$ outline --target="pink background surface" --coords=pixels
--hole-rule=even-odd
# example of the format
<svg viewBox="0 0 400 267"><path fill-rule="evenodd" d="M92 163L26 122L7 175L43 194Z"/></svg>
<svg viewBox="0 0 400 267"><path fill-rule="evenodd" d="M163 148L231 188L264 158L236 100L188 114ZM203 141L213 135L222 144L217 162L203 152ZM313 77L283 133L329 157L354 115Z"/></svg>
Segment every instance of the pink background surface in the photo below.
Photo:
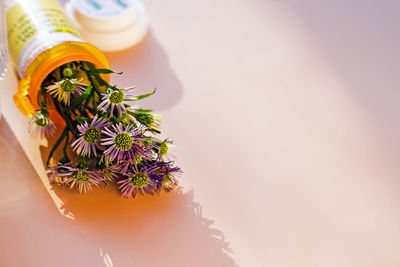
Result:
<svg viewBox="0 0 400 267"><path fill-rule="evenodd" d="M400 98L399 1L321 1L315 0L253 1L182 1L145 1L152 24L150 33L140 46L118 53L108 54L112 67L126 74L113 80L124 86L134 84L143 89L158 88L157 95L143 102L143 107L153 107L164 116L164 136L176 139L179 143L174 153L185 172L181 191L156 197L140 197L133 201L121 198L113 186L81 196L55 188L55 193L63 200L62 211L75 219L71 220L60 215L11 130L12 116L3 117L0 126L0 266L219 266L324 266L400 266L400 199L399 195L400 151ZM0 82L1 91L16 87L14 72L9 71L5 81Z"/></svg>

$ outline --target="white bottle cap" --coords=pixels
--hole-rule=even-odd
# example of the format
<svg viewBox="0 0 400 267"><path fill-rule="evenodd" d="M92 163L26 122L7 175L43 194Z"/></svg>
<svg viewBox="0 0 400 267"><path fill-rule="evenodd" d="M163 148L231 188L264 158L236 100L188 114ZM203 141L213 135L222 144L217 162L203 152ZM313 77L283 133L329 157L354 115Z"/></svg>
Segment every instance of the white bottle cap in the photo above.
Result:
<svg viewBox="0 0 400 267"><path fill-rule="evenodd" d="M148 30L149 26L147 15L143 3L139 0L71 0L65 4L66 12L81 34L84 39L90 43L96 46L103 51L116 51L125 49L139 43L145 36Z"/></svg>

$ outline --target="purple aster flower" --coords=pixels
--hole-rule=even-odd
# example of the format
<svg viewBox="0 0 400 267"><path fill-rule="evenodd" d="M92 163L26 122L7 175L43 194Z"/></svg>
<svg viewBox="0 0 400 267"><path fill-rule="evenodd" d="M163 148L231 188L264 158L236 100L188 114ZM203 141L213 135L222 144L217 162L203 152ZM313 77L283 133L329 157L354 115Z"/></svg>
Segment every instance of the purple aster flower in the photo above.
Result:
<svg viewBox="0 0 400 267"><path fill-rule="evenodd" d="M168 158L167 155L169 151L170 147L173 143L173 141L166 139L162 141L157 140L156 138L152 138L156 141L154 145L152 146L156 149L157 153L157 160L160 161L164 161Z"/></svg>
<svg viewBox="0 0 400 267"><path fill-rule="evenodd" d="M128 198L132 195L134 199L139 191L142 194L146 193L152 194L156 187L155 174L156 169L157 171L158 166L151 167L149 168L145 166L139 168L135 165L134 164L129 172L125 173L127 178L117 182L120 186L121 192L124 197Z"/></svg>
<svg viewBox="0 0 400 267"><path fill-rule="evenodd" d="M49 166L47 170L46 171L47 174L50 174L49 179L50 183L59 182L57 183L62 183L64 177L69 175L69 170L71 167L71 163L62 163L58 162L57 165L53 166Z"/></svg>
<svg viewBox="0 0 400 267"><path fill-rule="evenodd" d="M120 167L120 172L123 173L127 173L128 169L132 167L131 166L132 164L136 164L136 165L140 163L141 162L141 158L140 160L138 156L138 160L134 162L131 160L122 160L118 162L118 163Z"/></svg>
<svg viewBox="0 0 400 267"><path fill-rule="evenodd" d="M69 186L71 189L76 187L79 193L84 193L92 189L92 186L99 186L103 180L101 176L102 172L95 170L88 170L87 168L83 169L77 168L70 166L64 166L65 172L61 175L64 177L62 183Z"/></svg>
<svg viewBox="0 0 400 267"><path fill-rule="evenodd" d="M178 184L177 178L182 172L182 171L179 167L173 166L174 162L171 161L167 162L158 161L153 164L153 166L159 166L156 170L156 174L159 179L157 179L157 191L161 191L162 188L167 191L170 191L176 188L177 188Z"/></svg>
<svg viewBox="0 0 400 267"><path fill-rule="evenodd" d="M153 154L152 150L153 146L147 146L147 147L139 143L134 142L130 150L126 151L125 154L125 160L121 160L117 163L120 165L120 172L125 173L131 166L132 165L136 165L136 166L140 164L144 161L148 162L146 161L152 160L153 156Z"/></svg>
<svg viewBox="0 0 400 267"><path fill-rule="evenodd" d="M114 109L116 106L118 113L120 117L122 113L126 113L126 109L125 104L128 104L127 100L128 101L134 100L135 95L133 94L134 88L135 87L128 87L128 88L112 90L111 88L107 93L108 94L103 94L102 100L104 100L99 104L98 109L104 111L102 112L107 112L107 108L111 107L110 114L112 117Z"/></svg>
<svg viewBox="0 0 400 267"><path fill-rule="evenodd" d="M48 93L49 93L55 97L60 102L64 102L64 103L67 107L70 103L71 94L75 97L76 97L82 94L86 89L88 85L81 82L83 80L72 79L66 78L53 84L46 87Z"/></svg>
<svg viewBox="0 0 400 267"><path fill-rule="evenodd" d="M158 147L158 153L160 156L164 156L167 155L168 151L168 146L166 142L166 141L162 142Z"/></svg>
<svg viewBox="0 0 400 267"><path fill-rule="evenodd" d="M36 113L32 118L29 124L29 131L31 135L35 138L39 138L43 139L46 136L50 136L54 134L56 129L56 127L54 123L49 119L49 114L46 110L41 110Z"/></svg>
<svg viewBox="0 0 400 267"><path fill-rule="evenodd" d="M168 192L177 188L178 186L177 173L181 173L180 169L178 167L176 171L172 171L168 174L164 175L162 181L161 179L161 184L163 189Z"/></svg>
<svg viewBox="0 0 400 267"><path fill-rule="evenodd" d="M96 148L100 148L100 136L103 129L110 124L100 118L96 115L90 124L90 126L86 120L83 124L77 126L79 132L80 137L73 142L72 145L73 150L79 155L91 157L90 156L92 152L97 157Z"/></svg>
<svg viewBox="0 0 400 267"><path fill-rule="evenodd" d="M152 150L153 146L152 145L148 146L144 145L142 141L146 140L146 138L142 137L141 138L139 133L137 136L134 136L134 141L131 147L131 149L126 152L126 158L131 161L133 161L136 165L141 163L144 160L150 160L153 158L153 154Z"/></svg>
<svg viewBox="0 0 400 267"><path fill-rule="evenodd" d="M104 168L100 170L105 181L115 181L118 177L121 170L121 166L119 165L113 165L105 167Z"/></svg>
<svg viewBox="0 0 400 267"><path fill-rule="evenodd" d="M140 164L145 160L147 160L151 159L151 157L150 155L146 155L146 157L143 157L139 154L129 154L131 153L131 151L127 152L129 156L127 158L129 159L124 160L120 160L118 163L120 167L119 168L120 172L125 174L132 165L136 165L136 166Z"/></svg>
<svg viewBox="0 0 400 267"><path fill-rule="evenodd" d="M108 146L108 149L104 151L104 155L108 156L111 161L115 160L119 161L123 159L128 156L129 156L129 152L134 144L139 140L143 140L138 137L139 133L138 129L132 129L133 125L132 124L128 125L125 129L120 122L118 125L112 125L112 129L115 131L111 131L109 128L106 128L101 132L107 136L107 137L101 139L101 145Z"/></svg>

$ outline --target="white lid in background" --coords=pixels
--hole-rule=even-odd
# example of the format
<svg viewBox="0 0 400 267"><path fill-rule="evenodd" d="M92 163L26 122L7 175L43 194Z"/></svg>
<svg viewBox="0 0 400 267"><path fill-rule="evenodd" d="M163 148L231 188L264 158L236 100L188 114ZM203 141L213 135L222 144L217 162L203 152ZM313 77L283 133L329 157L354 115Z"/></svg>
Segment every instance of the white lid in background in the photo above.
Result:
<svg viewBox="0 0 400 267"><path fill-rule="evenodd" d="M101 50L106 51L115 51L124 49L134 45L141 41L147 33L148 27L148 20L143 3L138 0L70 0L65 6L67 14L74 23L85 40L96 46Z"/></svg>

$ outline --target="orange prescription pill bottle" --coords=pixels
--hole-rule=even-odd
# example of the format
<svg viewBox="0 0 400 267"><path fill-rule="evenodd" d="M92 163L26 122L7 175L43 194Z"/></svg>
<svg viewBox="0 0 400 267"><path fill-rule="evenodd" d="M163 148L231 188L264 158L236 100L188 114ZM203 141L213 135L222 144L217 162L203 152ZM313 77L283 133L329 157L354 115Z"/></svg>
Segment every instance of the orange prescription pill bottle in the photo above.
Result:
<svg viewBox="0 0 400 267"><path fill-rule="evenodd" d="M16 65L17 70L20 80L18 86L18 91L14 96L15 103L21 112L27 116L32 116L39 107L36 100L41 84L44 80L53 70L62 65L74 61L86 61L92 63L98 68L109 68L109 64L107 59L103 53L97 48L81 39L80 35L76 31L64 13L60 4L54 0L6 0L6 10L8 37L10 53L13 60ZM108 76L102 78L109 80Z"/></svg>

